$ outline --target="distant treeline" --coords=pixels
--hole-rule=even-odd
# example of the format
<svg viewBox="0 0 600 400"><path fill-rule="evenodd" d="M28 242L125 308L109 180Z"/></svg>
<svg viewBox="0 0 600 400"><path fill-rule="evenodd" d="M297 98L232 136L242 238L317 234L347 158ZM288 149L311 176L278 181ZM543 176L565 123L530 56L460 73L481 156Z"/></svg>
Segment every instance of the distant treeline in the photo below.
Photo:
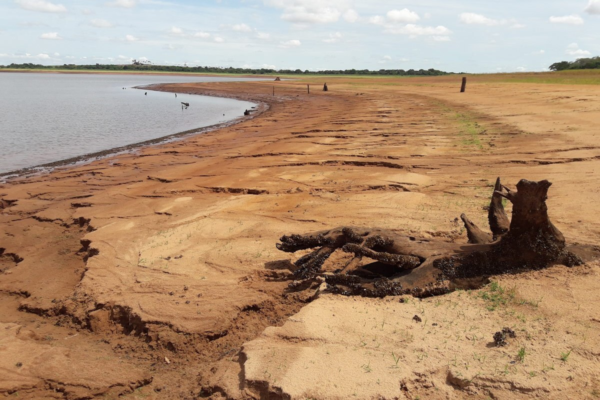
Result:
<svg viewBox="0 0 600 400"><path fill-rule="evenodd" d="M594 57L590 58L582 58L572 62L565 61L554 63L548 68L553 71L573 70L582 69L600 69L600 57Z"/></svg>
<svg viewBox="0 0 600 400"><path fill-rule="evenodd" d="M18 64L12 64L5 66L0 66L0 68L21 69L67 70L96 70L119 71L144 71L149 72L153 71L176 72L201 73L221 73L262 75L267 74L274 75L278 74L287 75L385 75L408 76L431 76L446 75L450 73L433 69L426 70L402 69L384 69L373 71L365 69L361 70L352 69L346 70L332 70L314 71L295 69L297 70L278 70L262 68L258 69L250 68L239 68L201 67L150 65L146 64L138 65L134 64L130 65L99 64L85 65L68 64L52 66L48 66L30 63Z"/></svg>

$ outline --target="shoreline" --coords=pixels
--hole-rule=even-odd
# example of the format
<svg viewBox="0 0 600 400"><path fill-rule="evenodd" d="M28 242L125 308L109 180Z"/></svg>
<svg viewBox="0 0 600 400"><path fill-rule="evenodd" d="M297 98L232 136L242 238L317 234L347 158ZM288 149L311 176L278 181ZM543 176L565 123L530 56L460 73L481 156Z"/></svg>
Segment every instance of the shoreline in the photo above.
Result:
<svg viewBox="0 0 600 400"><path fill-rule="evenodd" d="M552 181L547 204L550 217L569 243L599 243L600 218L593 212L600 183L600 149L597 145L600 88L583 87L470 84L467 94L459 94L455 80L422 80L427 86L397 85L397 80L337 80L327 92L316 90L307 95L306 82L279 82L272 97L272 82L191 83L159 85L152 90L240 98L270 105L259 117L207 133L78 166L55 170L47 175L0 184L0 340L7 344L0 368L12 374L0 390L0 398L17 392L27 398L49 398L60 388L63 398L128 395L164 400L203 397L216 399L305 398L398 398L457 399L472 396L502 398L588 398L591 390L600 390L595 374L600 363L596 355L600 340L595 333L600 292L600 262L573 267L562 266L490 277L493 284L425 299L391 296L379 300L330 294L319 281L297 286L295 263L310 250L288 253L275 247L282 235L318 233L337 227L382 228L410 238L466 244L468 239L458 217L463 213L487 231L489 203L497 176L511 189L522 179ZM339 250L319 267L332 273L354 259ZM493 345L494 332L508 326L518 335L501 348ZM527 358L515 360L522 348ZM361 268L373 263L365 256Z"/></svg>
<svg viewBox="0 0 600 400"><path fill-rule="evenodd" d="M236 97L231 95L225 96L221 96L214 94L208 94L188 93L186 94L210 97L225 98L236 100L247 101L256 104L256 109L248 116L241 116L222 123L196 128L126 145L77 156L7 172L0 173L0 183L9 183L20 178L27 178L50 173L57 168L81 166L91 162L123 154L130 154L144 148L168 143L181 140L198 135L232 126L248 120L254 119L269 109L270 105L263 100L257 100L251 97L245 96ZM176 93L168 91L165 87L171 84L166 83L159 83L132 87L132 89L157 91L171 93Z"/></svg>
<svg viewBox="0 0 600 400"><path fill-rule="evenodd" d="M267 77L270 78L279 75L264 75L234 74L224 73L220 74L216 73L196 73L174 72L168 72L152 71L148 72L132 71L121 71L99 70L41 70L23 70L15 69L11 70L5 69L0 69L0 73L42 73L65 74L98 74L121 75L139 75L146 76L144 75L167 76L171 75L174 76L190 76L213 77L229 77L250 78L254 78L258 79Z"/></svg>

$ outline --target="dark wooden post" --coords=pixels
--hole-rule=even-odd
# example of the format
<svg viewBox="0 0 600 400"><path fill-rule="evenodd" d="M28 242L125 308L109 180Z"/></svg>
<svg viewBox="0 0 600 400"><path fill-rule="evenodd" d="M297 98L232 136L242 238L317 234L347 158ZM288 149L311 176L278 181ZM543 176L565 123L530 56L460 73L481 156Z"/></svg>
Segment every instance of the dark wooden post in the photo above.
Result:
<svg viewBox="0 0 600 400"><path fill-rule="evenodd" d="M311 85L307 84L307 93L310 94L310 86Z"/></svg>
<svg viewBox="0 0 600 400"><path fill-rule="evenodd" d="M273 86L273 96L275 96L275 86Z"/></svg>
<svg viewBox="0 0 600 400"><path fill-rule="evenodd" d="M325 82L323 89L323 91L328 91L328 87L326 83Z"/></svg>
<svg viewBox="0 0 600 400"><path fill-rule="evenodd" d="M465 77L463 77L462 80L461 93L464 93L466 90L467 78Z"/></svg>

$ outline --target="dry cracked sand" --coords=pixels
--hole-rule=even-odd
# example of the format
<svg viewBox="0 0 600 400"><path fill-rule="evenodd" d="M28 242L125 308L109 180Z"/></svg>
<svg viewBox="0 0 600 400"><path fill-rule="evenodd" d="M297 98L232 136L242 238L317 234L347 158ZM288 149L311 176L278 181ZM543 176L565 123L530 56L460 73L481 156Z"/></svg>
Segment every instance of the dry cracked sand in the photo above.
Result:
<svg viewBox="0 0 600 400"><path fill-rule="evenodd" d="M372 226L464 243L467 236L456 218L463 212L485 227L487 205L496 176L512 187L522 178L553 181L548 202L550 217L571 243L598 244L600 216L594 212L600 187L599 166L600 86L506 82L502 76L470 77L466 94L458 94L459 78L327 78L330 92L316 91L318 79L277 82L274 97L271 82L164 85L161 90L243 98L264 104L268 109L233 126L77 166L58 168L49 174L17 178L0 185L0 398L251 399L592 399L600 397L600 263L570 268L557 266L540 271L494 277L486 287L420 300L408 296L377 299L336 296L321 290L288 292L289 272L298 256L277 251L275 244L284 233L316 231L343 225ZM503 348L494 346L493 335L506 326L517 333ZM336 255L323 266L330 269L345 255ZM305 92L306 82L313 84L310 96Z"/></svg>

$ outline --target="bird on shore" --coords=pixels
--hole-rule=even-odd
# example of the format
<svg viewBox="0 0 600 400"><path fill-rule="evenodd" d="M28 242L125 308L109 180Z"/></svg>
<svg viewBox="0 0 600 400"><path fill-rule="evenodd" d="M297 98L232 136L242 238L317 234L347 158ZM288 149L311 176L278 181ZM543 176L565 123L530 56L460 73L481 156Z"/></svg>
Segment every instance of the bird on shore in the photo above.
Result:
<svg viewBox="0 0 600 400"><path fill-rule="evenodd" d="M190 104L186 102L181 102L182 106L182 110L185 106L185 110L186 109L188 108Z"/></svg>
<svg viewBox="0 0 600 400"><path fill-rule="evenodd" d="M145 92L145 95L147 95L147 92Z"/></svg>
<svg viewBox="0 0 600 400"><path fill-rule="evenodd" d="M177 94L175 92L175 96L177 99Z"/></svg>

